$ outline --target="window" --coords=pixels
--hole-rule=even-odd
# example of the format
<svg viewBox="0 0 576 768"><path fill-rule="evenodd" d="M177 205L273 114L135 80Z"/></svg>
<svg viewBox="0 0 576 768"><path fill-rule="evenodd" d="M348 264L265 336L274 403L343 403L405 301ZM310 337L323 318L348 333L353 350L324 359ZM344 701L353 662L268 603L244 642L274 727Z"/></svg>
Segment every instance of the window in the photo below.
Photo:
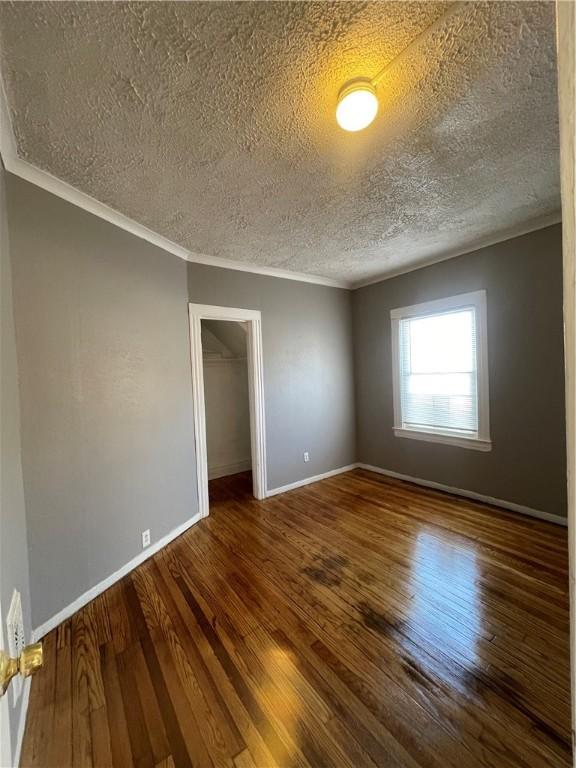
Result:
<svg viewBox="0 0 576 768"><path fill-rule="evenodd" d="M486 323L486 291L479 291L391 311L393 354L394 398L394 432L396 436L439 442L485 451L490 450Z"/></svg>

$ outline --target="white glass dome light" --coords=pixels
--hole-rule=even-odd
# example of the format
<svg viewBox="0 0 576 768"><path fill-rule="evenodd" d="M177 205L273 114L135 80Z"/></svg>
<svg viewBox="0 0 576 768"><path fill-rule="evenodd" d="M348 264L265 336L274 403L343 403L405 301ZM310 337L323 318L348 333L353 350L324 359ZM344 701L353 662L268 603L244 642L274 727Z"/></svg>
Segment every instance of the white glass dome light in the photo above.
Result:
<svg viewBox="0 0 576 768"><path fill-rule="evenodd" d="M336 112L336 120L341 128L350 132L360 131L372 123L378 112L378 102L374 85L369 79L359 78L345 84L339 94Z"/></svg>

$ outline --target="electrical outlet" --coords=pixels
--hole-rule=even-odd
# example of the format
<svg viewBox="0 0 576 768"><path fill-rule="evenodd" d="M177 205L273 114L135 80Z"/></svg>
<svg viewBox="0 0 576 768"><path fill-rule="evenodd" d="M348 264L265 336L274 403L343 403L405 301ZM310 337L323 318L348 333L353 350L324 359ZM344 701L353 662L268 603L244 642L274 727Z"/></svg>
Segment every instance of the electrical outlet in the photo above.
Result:
<svg viewBox="0 0 576 768"><path fill-rule="evenodd" d="M309 452L305 451L303 455L304 461L306 463L308 463L310 460L310 456Z"/></svg>
<svg viewBox="0 0 576 768"><path fill-rule="evenodd" d="M151 541L150 534L150 529L148 529L142 532L142 548L145 548L149 546Z"/></svg>
<svg viewBox="0 0 576 768"><path fill-rule="evenodd" d="M22 609L20 592L14 590L6 620L8 653L13 658L18 658L25 646L24 630ZM14 707L22 692L23 681L21 676L17 675L13 680L11 686Z"/></svg>

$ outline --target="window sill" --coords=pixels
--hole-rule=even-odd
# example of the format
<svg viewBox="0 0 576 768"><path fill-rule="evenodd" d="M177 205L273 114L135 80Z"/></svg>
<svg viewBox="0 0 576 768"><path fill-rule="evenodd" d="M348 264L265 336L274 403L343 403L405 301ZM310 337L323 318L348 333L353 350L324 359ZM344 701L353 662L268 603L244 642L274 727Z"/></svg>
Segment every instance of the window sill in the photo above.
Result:
<svg viewBox="0 0 576 768"><path fill-rule="evenodd" d="M420 431L413 429L394 427L393 430L396 437L400 437L445 444L468 449L486 452L492 450L492 443L490 440L475 438L469 438L456 435L446 434L435 432Z"/></svg>

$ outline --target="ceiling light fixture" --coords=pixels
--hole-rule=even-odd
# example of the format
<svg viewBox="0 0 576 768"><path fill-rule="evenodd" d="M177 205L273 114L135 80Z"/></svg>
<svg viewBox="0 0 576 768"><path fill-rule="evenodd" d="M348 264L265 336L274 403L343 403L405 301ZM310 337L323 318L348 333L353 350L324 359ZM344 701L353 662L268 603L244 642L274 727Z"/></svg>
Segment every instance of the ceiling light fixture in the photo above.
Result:
<svg viewBox="0 0 576 768"><path fill-rule="evenodd" d="M357 78L345 84L339 93L336 114L336 120L341 128L350 132L360 131L372 123L378 113L378 102L375 87L372 81L366 78Z"/></svg>
<svg viewBox="0 0 576 768"><path fill-rule="evenodd" d="M340 90L336 110L336 119L339 126L346 131L355 132L362 130L370 125L377 115L379 106L376 91L376 86L392 67L408 57L414 49L435 31L446 23L449 18L469 5L465 0L460 0L452 3L445 12L424 29L394 58L390 61L371 79L363 77L348 81Z"/></svg>

